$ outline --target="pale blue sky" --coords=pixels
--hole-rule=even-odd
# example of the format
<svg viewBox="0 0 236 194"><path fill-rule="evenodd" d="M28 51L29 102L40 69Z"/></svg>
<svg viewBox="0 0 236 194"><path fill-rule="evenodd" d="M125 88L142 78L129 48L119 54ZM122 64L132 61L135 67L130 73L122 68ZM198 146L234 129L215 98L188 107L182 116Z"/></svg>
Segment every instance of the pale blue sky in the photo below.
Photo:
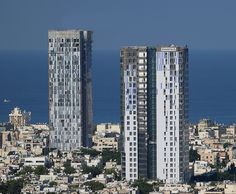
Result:
<svg viewBox="0 0 236 194"><path fill-rule="evenodd" d="M196 0L115 0L43 0L0 0L0 50L47 50L47 33L48 29L62 28L63 29L67 28L90 29L94 31L94 49L99 50L118 49L122 46L127 45L142 45L146 44L151 45L173 43L184 45L186 44L192 49L222 49L227 50L236 48L235 42L236 38L236 27L235 23L236 15L236 0Z"/></svg>

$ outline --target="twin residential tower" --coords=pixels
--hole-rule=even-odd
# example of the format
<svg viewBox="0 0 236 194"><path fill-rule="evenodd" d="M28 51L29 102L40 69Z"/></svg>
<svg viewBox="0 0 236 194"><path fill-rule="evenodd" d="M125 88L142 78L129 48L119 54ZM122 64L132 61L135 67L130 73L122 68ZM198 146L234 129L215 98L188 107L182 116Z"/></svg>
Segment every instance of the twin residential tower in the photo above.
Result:
<svg viewBox="0 0 236 194"><path fill-rule="evenodd" d="M188 78L188 48L172 45L168 46L152 47L126 47L122 48L120 53L121 67L121 127L122 131L121 140L122 164L122 175L126 180L131 181L141 178L159 179L169 183L175 183L187 181L189 177L188 170L189 157L188 152ZM62 150L69 151L82 147L91 147L92 121L92 89L91 74L92 32L84 30L51 30L48 35L48 43L49 107L50 147Z"/></svg>
<svg viewBox="0 0 236 194"><path fill-rule="evenodd" d="M186 182L189 179L188 170L189 163L188 130L188 51L187 47L180 47L173 45L168 46L152 47L128 47L122 48L120 53L121 59L121 118L122 140L123 144L122 151L122 175L126 180L133 181L140 178L160 179L168 183Z"/></svg>

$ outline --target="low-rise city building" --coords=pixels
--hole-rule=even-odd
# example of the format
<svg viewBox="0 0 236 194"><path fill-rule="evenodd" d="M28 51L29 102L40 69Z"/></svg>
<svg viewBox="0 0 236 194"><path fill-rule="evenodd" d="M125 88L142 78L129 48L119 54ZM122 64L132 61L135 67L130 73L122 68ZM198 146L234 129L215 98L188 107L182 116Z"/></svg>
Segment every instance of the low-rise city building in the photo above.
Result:
<svg viewBox="0 0 236 194"><path fill-rule="evenodd" d="M14 126L14 130L15 129L22 126L28 125L30 121L31 117L31 112L21 111L20 108L16 107L15 107L9 115L9 123L10 123Z"/></svg>
<svg viewBox="0 0 236 194"><path fill-rule="evenodd" d="M118 124L104 123L96 126L96 129L93 136L92 135L92 140L93 144L92 148L98 151L109 150L118 150L118 142L120 135L120 127Z"/></svg>

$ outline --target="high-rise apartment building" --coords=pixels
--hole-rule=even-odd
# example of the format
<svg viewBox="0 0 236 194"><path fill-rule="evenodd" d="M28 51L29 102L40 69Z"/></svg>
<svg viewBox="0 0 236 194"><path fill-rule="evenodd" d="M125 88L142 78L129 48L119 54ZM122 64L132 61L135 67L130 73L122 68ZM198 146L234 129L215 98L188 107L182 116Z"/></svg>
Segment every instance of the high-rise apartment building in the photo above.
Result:
<svg viewBox="0 0 236 194"><path fill-rule="evenodd" d="M124 177L128 180L134 180L143 177L147 177L147 88L147 47L127 47L122 49L120 54L121 56L121 126L123 143L122 158L122 172Z"/></svg>
<svg viewBox="0 0 236 194"><path fill-rule="evenodd" d="M70 150L78 148L82 146L89 147L91 144L92 118L92 93L91 70L92 36L92 32L83 30L53 30L48 32L48 42L49 84L49 123L51 132L50 135L50 146L56 148L63 150Z"/></svg>
<svg viewBox="0 0 236 194"><path fill-rule="evenodd" d="M160 179L168 183L172 183L185 182L188 178L188 107L188 48L171 45L170 46L152 47L124 47L121 51L121 124L123 148L122 149L122 174L125 179L131 181L140 178Z"/></svg>

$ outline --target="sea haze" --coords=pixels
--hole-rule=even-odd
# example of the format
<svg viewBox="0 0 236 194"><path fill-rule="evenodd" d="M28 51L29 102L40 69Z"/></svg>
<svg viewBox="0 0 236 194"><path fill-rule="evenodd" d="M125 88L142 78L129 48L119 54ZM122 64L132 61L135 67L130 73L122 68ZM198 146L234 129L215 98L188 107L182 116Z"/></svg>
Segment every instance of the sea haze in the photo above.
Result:
<svg viewBox="0 0 236 194"><path fill-rule="evenodd" d="M194 123L201 118L210 118L218 122L227 124L236 122L236 82L235 77L236 68L235 51L189 51L189 87L190 91L189 106L189 120ZM25 52L1 51L0 56L0 121L7 121L9 112L16 106L32 112L32 122L48 122L48 74L47 51L41 51L35 52L29 51ZM94 118L94 123L107 122L119 122L120 74L119 55L119 51L93 51L93 96ZM10 103L3 103L3 99L9 99Z"/></svg>

